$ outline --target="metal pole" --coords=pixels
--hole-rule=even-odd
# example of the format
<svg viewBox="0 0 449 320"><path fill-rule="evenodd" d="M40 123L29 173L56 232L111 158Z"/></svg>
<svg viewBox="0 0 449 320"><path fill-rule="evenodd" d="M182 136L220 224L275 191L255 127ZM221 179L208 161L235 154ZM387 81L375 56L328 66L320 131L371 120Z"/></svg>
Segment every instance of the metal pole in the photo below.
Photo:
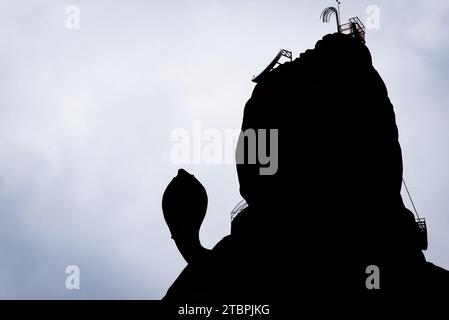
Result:
<svg viewBox="0 0 449 320"><path fill-rule="evenodd" d="M340 1L338 0L336 0L337 4L338 11L337 14L337 29L339 33L341 33L340 18Z"/></svg>
<svg viewBox="0 0 449 320"><path fill-rule="evenodd" d="M407 194L412 205L416 215L419 220L420 218L420 217L416 208L410 192L404 178L402 180L406 190Z"/></svg>

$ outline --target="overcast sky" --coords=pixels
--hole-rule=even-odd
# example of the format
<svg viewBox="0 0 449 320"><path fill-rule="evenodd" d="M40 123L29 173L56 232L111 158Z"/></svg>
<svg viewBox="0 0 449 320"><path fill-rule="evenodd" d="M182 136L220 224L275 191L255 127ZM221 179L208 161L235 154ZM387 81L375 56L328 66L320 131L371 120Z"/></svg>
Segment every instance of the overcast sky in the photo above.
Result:
<svg viewBox="0 0 449 320"><path fill-rule="evenodd" d="M185 265L173 242L162 218L161 197L166 185L176 173L178 166L170 161L170 133L179 128L192 129L193 121L200 121L203 128L239 129L244 105L254 86L250 79L265 67L281 47L290 50L297 56L326 34L335 30L335 24L322 24L319 19L322 9L335 3L330 0L251 0L102 1L0 0L0 298L125 298L160 299ZM404 158L405 175L419 211L428 221L430 245L425 257L437 264L449 269L449 125L448 91L449 67L449 2L445 0L343 1L342 14L344 19L358 15L363 22L368 18L367 7L375 4L380 10L379 29L368 30L367 41L376 67L386 83L396 112ZM235 168L231 165L185 165L206 187L209 197L209 208L201 233L202 244L211 247L230 231L230 211L240 199ZM68 291L65 286L65 267L73 264L81 268L81 289ZM80 10L80 29L66 29L67 5L77 5Z"/></svg>

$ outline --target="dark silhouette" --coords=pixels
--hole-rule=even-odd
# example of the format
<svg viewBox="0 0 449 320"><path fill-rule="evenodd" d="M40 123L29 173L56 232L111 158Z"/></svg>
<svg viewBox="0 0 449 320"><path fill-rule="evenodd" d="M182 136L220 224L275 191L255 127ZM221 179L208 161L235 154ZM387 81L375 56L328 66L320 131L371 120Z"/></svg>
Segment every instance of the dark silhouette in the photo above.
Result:
<svg viewBox="0 0 449 320"><path fill-rule="evenodd" d="M340 33L325 36L313 50L308 50L292 62L288 62L271 71L258 83L245 107L242 129L279 129L279 168L275 175L260 175L260 164L237 164L241 194L248 205L233 222L231 234L220 241L210 252L201 247L197 235L206 210L207 198L204 188L195 178L182 170L165 191L163 202L164 215L179 249L189 264L168 291L163 300L181 302L271 301L295 299L301 296L301 301L323 301L348 297L423 297L447 291L449 282L448 272L427 262L422 252L423 246L420 231L413 215L404 205L400 194L402 182L402 158L394 112L384 83L372 64L370 52L360 39ZM371 265L378 266L380 273L380 290L369 290L366 285L366 268Z"/></svg>
<svg viewBox="0 0 449 320"><path fill-rule="evenodd" d="M207 196L206 191L199 181L181 168L176 176L167 188L164 196L162 205L165 219L175 242L180 252L183 256L187 263L191 263L205 255L208 250L202 247L199 238L199 231L207 210Z"/></svg>

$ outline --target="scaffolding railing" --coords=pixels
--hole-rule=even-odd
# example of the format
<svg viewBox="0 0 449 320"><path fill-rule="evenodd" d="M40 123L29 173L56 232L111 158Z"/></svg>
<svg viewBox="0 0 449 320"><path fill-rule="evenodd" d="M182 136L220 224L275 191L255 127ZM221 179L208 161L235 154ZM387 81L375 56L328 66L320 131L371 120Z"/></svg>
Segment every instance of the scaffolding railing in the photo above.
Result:
<svg viewBox="0 0 449 320"><path fill-rule="evenodd" d="M270 72L278 66L282 64L281 61L282 58L286 58L290 63L293 59L292 52L284 49L281 49L279 53L277 54L273 60L258 76L254 76L252 80L254 83L258 83Z"/></svg>
<svg viewBox="0 0 449 320"><path fill-rule="evenodd" d="M245 200L241 200L234 208L231 213L231 221L233 221L244 209L248 207L248 205L246 201Z"/></svg>
<svg viewBox="0 0 449 320"><path fill-rule="evenodd" d="M357 17L349 18L349 22L340 26L340 32L344 33L345 34L352 35L356 37L359 37L364 43L365 41L366 29L364 25L361 20Z"/></svg>

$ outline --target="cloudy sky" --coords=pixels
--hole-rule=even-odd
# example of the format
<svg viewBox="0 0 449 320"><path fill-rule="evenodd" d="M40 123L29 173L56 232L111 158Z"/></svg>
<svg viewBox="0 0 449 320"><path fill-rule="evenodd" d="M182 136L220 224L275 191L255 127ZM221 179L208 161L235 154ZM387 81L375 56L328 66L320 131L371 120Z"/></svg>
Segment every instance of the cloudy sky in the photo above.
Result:
<svg viewBox="0 0 449 320"><path fill-rule="evenodd" d="M334 24L322 24L319 19L321 9L335 3L330 0L238 0L100 1L0 0L0 298L80 299L117 298L159 299L185 265L172 240L163 220L160 202L165 187L179 167L170 158L170 133L181 128L191 131L194 121L200 121L203 129L239 129L243 107L253 88L251 77L263 69L280 48L290 49L297 56L335 28ZM396 111L404 157L405 175L419 211L428 221L430 247L425 256L431 261L449 269L449 167L449 115L447 82L449 78L449 2L441 0L343 1L343 19L358 15L362 21L370 22L373 5L379 9L379 27L368 30L367 43L372 52L375 66L385 80ZM205 185L209 196L209 210L200 234L203 244L210 248L231 230L229 213L239 200L237 177L233 165L183 165ZM81 290L67 290L65 268L69 265L79 265ZM79 29L69 29L73 22L65 11L68 5L76 5L80 11Z"/></svg>

